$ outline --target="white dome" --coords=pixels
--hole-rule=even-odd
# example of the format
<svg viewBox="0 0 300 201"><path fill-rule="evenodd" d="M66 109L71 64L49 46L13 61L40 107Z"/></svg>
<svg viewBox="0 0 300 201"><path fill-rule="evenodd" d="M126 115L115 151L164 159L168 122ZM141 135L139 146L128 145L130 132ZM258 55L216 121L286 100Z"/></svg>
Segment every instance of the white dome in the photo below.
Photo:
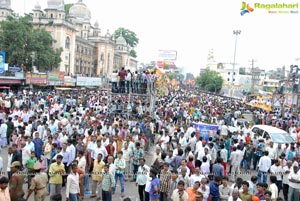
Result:
<svg viewBox="0 0 300 201"><path fill-rule="evenodd" d="M116 44L118 45L122 45L127 46L127 43L125 39L122 35L122 33L116 40Z"/></svg>
<svg viewBox="0 0 300 201"><path fill-rule="evenodd" d="M77 3L72 6L69 11L69 15L78 19L78 20L85 21L90 21L91 17L91 13L87 6L83 3L81 1Z"/></svg>
<svg viewBox="0 0 300 201"><path fill-rule="evenodd" d="M40 6L39 2L37 2L34 8L34 10L41 10L41 4Z"/></svg>
<svg viewBox="0 0 300 201"><path fill-rule="evenodd" d="M0 8L11 9L11 1L9 0L0 0Z"/></svg>
<svg viewBox="0 0 300 201"><path fill-rule="evenodd" d="M95 29L96 28L99 28L99 22L97 20L94 24Z"/></svg>
<svg viewBox="0 0 300 201"><path fill-rule="evenodd" d="M48 0L47 3L48 9L52 9L61 10L62 6L64 7L64 0Z"/></svg>

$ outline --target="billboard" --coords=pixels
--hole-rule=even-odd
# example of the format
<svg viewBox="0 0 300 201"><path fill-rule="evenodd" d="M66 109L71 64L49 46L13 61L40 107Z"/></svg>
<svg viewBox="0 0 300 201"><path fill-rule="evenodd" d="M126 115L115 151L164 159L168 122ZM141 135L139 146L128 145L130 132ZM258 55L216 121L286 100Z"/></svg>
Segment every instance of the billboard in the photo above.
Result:
<svg viewBox="0 0 300 201"><path fill-rule="evenodd" d="M158 55L159 60L162 61L173 61L177 59L177 51L175 50L159 50Z"/></svg>
<svg viewBox="0 0 300 201"><path fill-rule="evenodd" d="M81 77L77 76L77 78L76 85L79 86L101 86L101 78L95 77Z"/></svg>
<svg viewBox="0 0 300 201"><path fill-rule="evenodd" d="M163 68L169 69L170 68L175 68L175 63L172 61L157 61L157 63L156 63L158 67Z"/></svg>
<svg viewBox="0 0 300 201"><path fill-rule="evenodd" d="M5 64L6 56L6 52L0 52L0 73L4 73L5 71Z"/></svg>
<svg viewBox="0 0 300 201"><path fill-rule="evenodd" d="M64 77L65 73L63 72L48 72L48 80L51 81L62 81L60 82L64 81Z"/></svg>
<svg viewBox="0 0 300 201"><path fill-rule="evenodd" d="M27 73L26 76L26 84L47 84L47 75L45 74L28 73Z"/></svg>
<svg viewBox="0 0 300 201"><path fill-rule="evenodd" d="M211 137L217 134L218 128L219 128L218 125L207 124L201 123L196 123L194 122L192 123L195 129L197 134L201 134L200 135L204 140L208 141L209 137Z"/></svg>

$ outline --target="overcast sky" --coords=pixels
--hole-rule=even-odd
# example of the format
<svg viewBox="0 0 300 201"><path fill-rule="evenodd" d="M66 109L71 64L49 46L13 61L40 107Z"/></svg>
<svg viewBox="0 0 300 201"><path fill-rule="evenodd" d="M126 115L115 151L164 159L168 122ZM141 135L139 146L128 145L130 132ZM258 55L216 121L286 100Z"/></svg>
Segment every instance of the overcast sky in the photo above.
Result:
<svg viewBox="0 0 300 201"><path fill-rule="evenodd" d="M227 1L213 0L206 1L196 0L104 0L82 0L90 8L92 15L92 25L97 19L104 35L108 29L112 32L119 27L123 27L131 30L135 32L140 40L137 48L138 60L145 63L157 59L158 54L158 50L177 50L178 54L176 65L185 67L185 71L198 74L201 67L205 67L207 62L207 56L210 49L214 49L214 54L215 58L218 62L233 63L235 38L233 34L233 30L241 30L241 35L238 36L237 42L236 63L240 66L250 67L250 61L253 57L257 61L255 65L265 69L270 69L284 66L288 67L292 64L296 64L296 58L300 58L300 13L296 14L270 14L267 10L259 9L254 9L253 13L248 13L243 16L240 15L240 10L242 6L242 1L238 0L231 0ZM12 10L18 13L30 12L38 0L12 0ZM247 2L253 7L255 3L299 3L299 9L293 9L300 12L300 1L288 0L248 0ZM44 10L47 5L47 0L39 0L40 4ZM65 0L65 3L75 3L79 0Z"/></svg>

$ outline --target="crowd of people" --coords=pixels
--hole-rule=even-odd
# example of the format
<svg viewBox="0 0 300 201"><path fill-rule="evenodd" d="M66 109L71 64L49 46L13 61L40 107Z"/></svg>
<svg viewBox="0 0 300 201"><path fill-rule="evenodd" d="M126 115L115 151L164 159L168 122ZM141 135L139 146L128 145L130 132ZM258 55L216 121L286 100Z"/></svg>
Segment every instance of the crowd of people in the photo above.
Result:
<svg viewBox="0 0 300 201"><path fill-rule="evenodd" d="M143 71L139 72L138 71L132 72L128 69L129 70L124 70L126 69L122 67L120 71L114 70L111 76L112 90L113 93L128 93L132 92L133 93L146 94L148 89L149 91L153 86L157 78L155 73L148 70Z"/></svg>
<svg viewBox="0 0 300 201"><path fill-rule="evenodd" d="M2 163L4 158L0 158L0 167L3 173L0 179L0 201L7 201L20 199L40 201L50 196L51 200L61 200L62 189L64 189L66 200L74 201L95 199L109 201L118 196L127 201L126 192L135 191L141 201L193 201L197 200L212 201L229 201L276 200L299 201L300 187L299 157L300 151L298 115L288 111L282 115L267 112L259 109L247 108L242 102L223 97L201 93L195 89L187 89L183 87L169 92L166 96L156 98L154 115L149 115L148 103L139 104L138 114L126 115L114 112L113 101L109 102L108 93L101 91L86 91L75 94L60 94L54 91L47 93L33 91L13 94L0 98L0 130L2 151L7 152L7 165ZM253 114L255 122L281 127L295 137L295 143L274 146L273 142L257 133L252 133L250 123L244 127L236 120L250 110ZM217 131L210 131L204 135L202 130L194 126L198 124L217 126ZM136 189L128 189L125 182L135 182ZM232 134L229 129L229 125L236 128ZM23 191L26 183L28 190ZM121 189L116 189L119 182Z"/></svg>

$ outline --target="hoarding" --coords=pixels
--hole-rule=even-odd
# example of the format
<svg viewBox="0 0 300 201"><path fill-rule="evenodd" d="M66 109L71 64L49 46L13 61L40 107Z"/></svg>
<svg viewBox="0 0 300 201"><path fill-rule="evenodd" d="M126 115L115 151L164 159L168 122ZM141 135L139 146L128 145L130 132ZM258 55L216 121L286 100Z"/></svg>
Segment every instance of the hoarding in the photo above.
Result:
<svg viewBox="0 0 300 201"><path fill-rule="evenodd" d="M26 76L26 84L47 84L47 75L45 74L29 73L27 73Z"/></svg>
<svg viewBox="0 0 300 201"><path fill-rule="evenodd" d="M177 51L175 50L159 50L158 55L159 60L162 61L173 61L177 59Z"/></svg>
<svg viewBox="0 0 300 201"><path fill-rule="evenodd" d="M165 69L171 68L175 68L176 66L174 62L172 61L157 61L157 66L161 68L167 68Z"/></svg>
<svg viewBox="0 0 300 201"><path fill-rule="evenodd" d="M0 73L4 73L5 71L5 64L6 56L6 52L0 52Z"/></svg>
<svg viewBox="0 0 300 201"><path fill-rule="evenodd" d="M80 77L78 76L76 81L76 85L79 86L100 86L101 84L101 78L95 77Z"/></svg>
<svg viewBox="0 0 300 201"><path fill-rule="evenodd" d="M76 84L76 79L71 77L64 77L64 84L62 85L67 86L75 86Z"/></svg>
<svg viewBox="0 0 300 201"><path fill-rule="evenodd" d="M195 129L197 134L201 134L200 135L204 140L208 141L209 137L211 137L217 134L218 129L218 125L207 124L201 123L193 123L193 125Z"/></svg>
<svg viewBox="0 0 300 201"><path fill-rule="evenodd" d="M12 66L8 66L8 71L13 72L20 72L21 71L21 67L19 66L14 66L16 65Z"/></svg>
<svg viewBox="0 0 300 201"><path fill-rule="evenodd" d="M48 80L51 81L64 81L64 78L65 72L48 72Z"/></svg>

